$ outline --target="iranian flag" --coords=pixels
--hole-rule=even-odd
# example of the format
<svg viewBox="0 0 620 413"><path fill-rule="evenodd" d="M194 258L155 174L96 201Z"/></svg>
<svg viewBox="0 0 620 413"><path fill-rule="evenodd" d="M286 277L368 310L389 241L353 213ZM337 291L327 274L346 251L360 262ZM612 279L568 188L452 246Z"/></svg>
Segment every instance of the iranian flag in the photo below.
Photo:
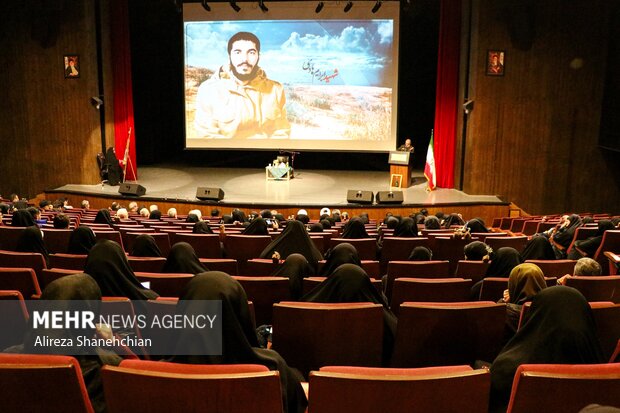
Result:
<svg viewBox="0 0 620 413"><path fill-rule="evenodd" d="M424 175L428 181L427 191L433 191L436 187L436 173L434 153L434 144L433 131L431 131L431 137L427 151L426 162L424 170Z"/></svg>

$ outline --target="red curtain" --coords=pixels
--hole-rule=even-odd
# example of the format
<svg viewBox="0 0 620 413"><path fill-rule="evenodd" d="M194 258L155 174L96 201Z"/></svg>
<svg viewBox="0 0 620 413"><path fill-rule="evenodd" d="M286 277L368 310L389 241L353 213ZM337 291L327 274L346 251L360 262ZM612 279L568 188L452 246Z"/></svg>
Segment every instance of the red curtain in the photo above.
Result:
<svg viewBox="0 0 620 413"><path fill-rule="evenodd" d="M113 92L115 147L116 153L119 160L123 161L129 139L128 162L126 169L126 180L137 180L137 172L134 117L131 70L131 62L128 0L111 0L111 35L112 57Z"/></svg>
<svg viewBox="0 0 620 413"><path fill-rule="evenodd" d="M456 143L457 124L459 64L460 46L461 0L441 0L440 15L438 58L436 94L436 102L434 128L434 152L438 187L447 188L454 188L454 174Z"/></svg>

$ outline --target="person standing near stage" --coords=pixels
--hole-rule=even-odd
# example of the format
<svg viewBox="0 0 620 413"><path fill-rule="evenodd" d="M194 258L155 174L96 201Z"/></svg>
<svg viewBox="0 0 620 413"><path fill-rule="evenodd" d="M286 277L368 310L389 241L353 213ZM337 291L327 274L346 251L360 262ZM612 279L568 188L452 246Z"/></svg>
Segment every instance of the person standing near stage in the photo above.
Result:
<svg viewBox="0 0 620 413"><path fill-rule="evenodd" d="M404 141L406 142L398 147L398 151L410 152L414 152L414 148L412 145L411 139L408 138Z"/></svg>
<svg viewBox="0 0 620 413"><path fill-rule="evenodd" d="M284 88L279 82L269 79L263 69L258 66L260 55L260 41L252 32L238 32L230 38L228 44L229 64L223 66L209 79L201 84L197 93L194 125L198 136L208 138L260 139L267 138L288 138L290 134L290 125L286 117Z"/></svg>

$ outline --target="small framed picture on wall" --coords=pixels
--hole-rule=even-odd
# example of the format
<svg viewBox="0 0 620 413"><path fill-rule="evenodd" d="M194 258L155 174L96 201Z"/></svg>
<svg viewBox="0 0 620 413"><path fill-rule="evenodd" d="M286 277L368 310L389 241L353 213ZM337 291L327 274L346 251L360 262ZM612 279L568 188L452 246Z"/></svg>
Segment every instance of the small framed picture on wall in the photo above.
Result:
<svg viewBox="0 0 620 413"><path fill-rule="evenodd" d="M486 75L491 76L503 76L505 72L505 50L488 50L487 54L486 71Z"/></svg>
<svg viewBox="0 0 620 413"><path fill-rule="evenodd" d="M68 54L64 56L63 62L64 64L64 75L65 79L75 79L80 77L80 64L79 55L75 54Z"/></svg>

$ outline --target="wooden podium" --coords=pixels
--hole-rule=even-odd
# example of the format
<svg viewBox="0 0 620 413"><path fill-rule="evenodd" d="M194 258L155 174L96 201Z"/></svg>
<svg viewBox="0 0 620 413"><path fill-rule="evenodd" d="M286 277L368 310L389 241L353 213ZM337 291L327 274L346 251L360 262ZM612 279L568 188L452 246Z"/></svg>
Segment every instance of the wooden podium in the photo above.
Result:
<svg viewBox="0 0 620 413"><path fill-rule="evenodd" d="M411 152L399 151L392 151L389 153L390 175L391 173L390 186L393 187L408 188L411 184L411 174L412 170L411 163Z"/></svg>

